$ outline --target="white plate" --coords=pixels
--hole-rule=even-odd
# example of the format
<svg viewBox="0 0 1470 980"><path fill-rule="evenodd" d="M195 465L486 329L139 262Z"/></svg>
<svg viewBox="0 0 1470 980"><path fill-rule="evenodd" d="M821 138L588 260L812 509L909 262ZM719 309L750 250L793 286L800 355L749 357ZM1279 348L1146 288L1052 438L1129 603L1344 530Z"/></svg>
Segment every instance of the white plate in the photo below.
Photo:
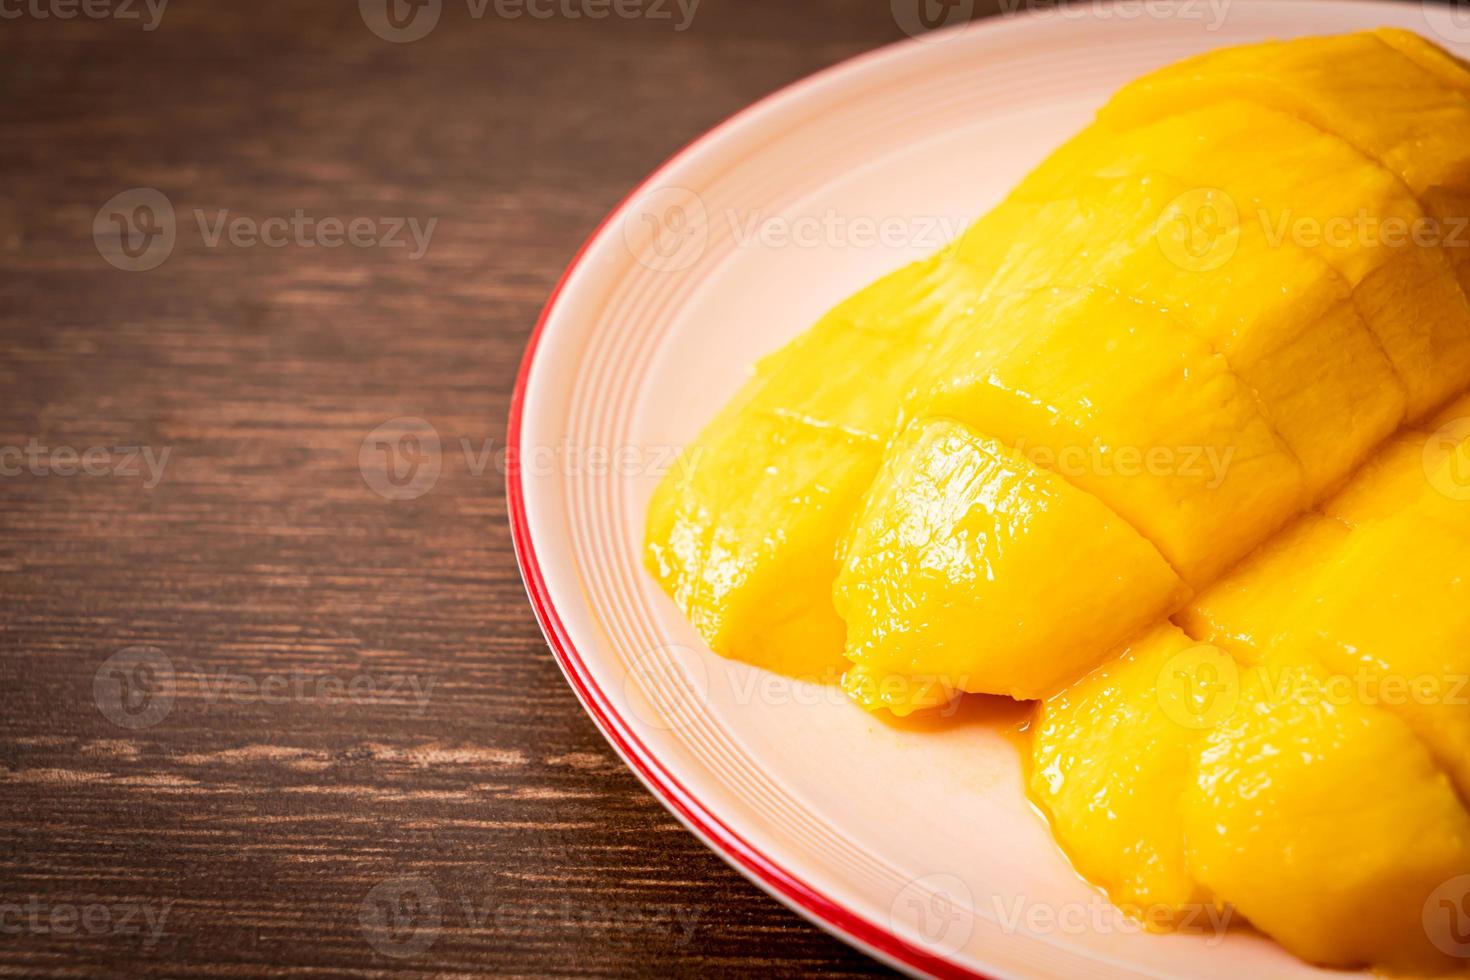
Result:
<svg viewBox="0 0 1470 980"><path fill-rule="evenodd" d="M844 939L909 972L950 976L1323 976L1247 930L1214 936L1141 934L1073 873L1023 795L1019 755L983 706L934 731L905 730L882 724L828 690L792 683L713 656L639 565L644 508L660 472L744 379L748 365L802 330L830 305L885 271L932 250L995 202L1051 148L1080 128L1111 91L1149 69L1208 48L1275 37L1401 25L1444 43L1470 41L1470 28L1445 7L1359 2L1249 2L1245 0L1136 0L988 21L883 49L812 77L736 116L673 158L618 207L574 260L543 314L525 358L511 415L509 443L521 456L507 487L516 548L534 607L567 678L608 739L649 788L702 839L770 893Z"/></svg>

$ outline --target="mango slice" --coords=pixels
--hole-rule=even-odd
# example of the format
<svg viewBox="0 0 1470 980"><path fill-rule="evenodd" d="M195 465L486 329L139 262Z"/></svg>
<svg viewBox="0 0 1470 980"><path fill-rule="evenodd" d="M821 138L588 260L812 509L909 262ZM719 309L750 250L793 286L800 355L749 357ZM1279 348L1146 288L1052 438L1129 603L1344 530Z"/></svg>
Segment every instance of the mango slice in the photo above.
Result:
<svg viewBox="0 0 1470 980"><path fill-rule="evenodd" d="M1424 909L1443 885L1470 869L1470 821L1448 780L1410 730L1394 715L1336 692L1324 670L1309 659L1281 649L1271 651L1262 667L1243 672L1233 712L1207 735L1193 778L1181 801L1188 868L1195 879L1292 952L1317 964L1346 967L1372 965L1390 970L1435 971L1462 966L1433 944L1424 924Z"/></svg>
<svg viewBox="0 0 1470 980"><path fill-rule="evenodd" d="M1125 87L1099 115L1103 123L1120 129L1147 124L1187 106L1242 99L1278 109L1343 140L1399 178L1432 220L1414 225L1365 225L1359 233L1381 238L1385 248L1443 248L1463 286L1470 284L1470 143L1462 135L1470 129L1470 99L1462 92L1385 40L1392 31L1311 38L1222 49L1172 65ZM1470 378L1470 341L1459 335L1452 344L1434 354L1448 368L1456 369L1461 388Z"/></svg>
<svg viewBox="0 0 1470 980"><path fill-rule="evenodd" d="M1087 669L1107 648L1168 611L1182 599L1181 583L1152 545L1098 500L1057 475L1032 465L1022 454L955 421L939 419L908 426L892 447L855 523L834 593L837 608L847 619L849 656L870 684L888 675L912 679L916 688L1004 694L1024 700L1048 694ZM901 688L881 703L903 713L913 702Z"/></svg>
<svg viewBox="0 0 1470 980"><path fill-rule="evenodd" d="M1309 596L1317 568L1336 554L1351 532L1348 525L1317 513L1307 514L1257 550L1208 589L1191 599L1173 618L1190 635L1226 647L1249 663L1290 620L1292 615Z"/></svg>
<svg viewBox="0 0 1470 980"><path fill-rule="evenodd" d="M1022 452L1100 499L1153 542L1188 584L1204 584L1307 505L1300 465L1263 417L1254 394L1236 377L1223 357L1163 310L1110 290L1038 290L970 332L945 335L935 352L936 378L914 396L909 409L917 417L952 417Z"/></svg>
<svg viewBox="0 0 1470 980"><path fill-rule="evenodd" d="M1196 679L1212 675L1227 688L1237 669L1227 653L1198 643L1167 623L1144 632L1117 655L1039 706L1031 727L1032 751L1028 783L1031 796L1046 815L1058 841L1082 875L1103 888L1111 900L1150 924L1184 923L1214 909L1213 897L1190 876L1186 864L1183 816L1178 804L1217 708L1218 691Z"/></svg>
<svg viewBox="0 0 1470 980"><path fill-rule="evenodd" d="M1211 244L1203 253L1211 264L1243 224L1257 223L1271 243L1291 243L1310 248L1349 282L1356 307L1407 388L1409 417L1418 419L1464 388L1470 377L1470 307L1442 247L1390 247L1373 228L1422 225L1427 218L1420 204L1396 177L1343 141L1285 113L1243 101L1221 101L1122 132L1100 124L1066 144L1015 188L1013 199L1043 201L1065 197L1077 181L1088 176L1119 177L1158 172L1195 189L1197 199L1184 202L1192 214L1185 231ZM1229 206L1206 207L1216 192Z"/></svg>
<svg viewBox="0 0 1470 980"><path fill-rule="evenodd" d="M1045 278L1051 286L1079 289L1104 285L1173 312L1179 325L1221 354L1234 374L1255 393L1262 413L1303 466L1308 496L1314 499L1339 482L1406 418L1406 391L1357 311L1348 284L1314 253L1289 242L1272 242L1258 222L1240 223L1230 234L1228 261L1192 260L1176 239L1180 222L1194 218L1179 211L1181 200L1196 208L1211 208L1213 199L1155 173L1136 178L1082 180L1065 199L1031 207L1025 217L1034 227L1046 229L1048 246L1041 250L1023 237L998 264L994 257L995 230L987 220L977 223L955 248L960 261L995 263L1015 288L1027 288ZM1009 202L1001 211L1024 209L1025 202ZM1045 263L1045 277L1027 267Z"/></svg>
<svg viewBox="0 0 1470 980"><path fill-rule="evenodd" d="M840 304L806 334L758 364L755 376L688 449L654 492L647 518L645 564L715 652L795 676L835 679L843 670L844 627L831 604L831 584L837 573L837 545L881 460L883 448L897 420L901 398L929 345L923 336L966 300L962 283L935 258L900 269Z"/></svg>

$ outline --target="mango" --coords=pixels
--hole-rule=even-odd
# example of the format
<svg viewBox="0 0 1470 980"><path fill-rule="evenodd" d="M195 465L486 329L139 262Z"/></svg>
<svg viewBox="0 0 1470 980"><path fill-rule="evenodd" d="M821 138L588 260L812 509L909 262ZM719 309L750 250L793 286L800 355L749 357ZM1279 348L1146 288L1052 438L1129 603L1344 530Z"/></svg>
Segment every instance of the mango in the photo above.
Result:
<svg viewBox="0 0 1470 980"><path fill-rule="evenodd" d="M1078 181L1090 176L1119 177L1161 173L1196 190L1186 202L1185 230L1191 240L1204 239L1207 265L1219 259L1216 254L1245 224L1257 223L1270 244L1289 242L1312 250L1343 277L1351 289L1355 306L1407 389L1409 418L1420 418L1463 389L1470 378L1470 307L1442 247L1391 247L1376 229L1420 226L1427 220L1422 206L1396 177L1346 143L1286 113L1237 99L1184 110L1152 123L1124 130L1097 124L1060 148L1013 191L1012 200L1045 201L1066 197ZM1211 206L1211 194L1228 203ZM1195 261L1185 249L1180 261Z"/></svg>
<svg viewBox="0 0 1470 980"><path fill-rule="evenodd" d="M1050 828L1080 874L1104 889L1113 903L1133 910L1145 923L1198 925L1201 913L1214 911L1214 898L1191 877L1186 864L1183 816L1178 804L1211 721L1213 691L1194 682L1201 673L1233 678L1236 669L1227 652L1193 641L1177 628L1165 623L1145 631L1097 668L1039 705L1030 728L1031 750L1028 784L1031 797L1047 817Z"/></svg>
<svg viewBox="0 0 1470 980"><path fill-rule="evenodd" d="M911 679L914 686L876 701L899 713L933 702L933 691L984 692L1028 699L1050 694L1091 666L1109 647L1174 607L1183 598L1182 584L1154 547L1097 499L1051 471L1036 467L1023 454L954 420L936 419L909 425L891 448L854 524L833 596L847 624L847 653L870 688L889 676Z"/></svg>
<svg viewBox="0 0 1470 980"><path fill-rule="evenodd" d="M939 256L902 268L838 305L808 332L763 361L737 397L710 423L655 490L646 519L645 564L715 652L795 676L835 679L848 666L842 656L845 630L831 603L831 585L838 568L837 548L860 498L877 470L911 376L927 354L924 334L965 302L964 279L952 277Z"/></svg>
<svg viewBox="0 0 1470 980"><path fill-rule="evenodd" d="M1470 101L1463 90L1442 83L1443 72L1429 71L1386 39L1397 32L1384 31L1219 49L1165 68L1128 85L1100 112L1101 123L1121 129L1152 123L1187 106L1244 99L1285 112L1343 141L1400 179L1421 205L1427 219L1415 225L1389 224L1364 227L1363 234L1380 237L1387 248L1444 250L1463 288L1470 284L1470 143L1462 136L1470 127ZM1458 379L1457 389L1470 381L1470 337L1432 337L1446 345L1432 355Z"/></svg>
<svg viewBox="0 0 1470 980"><path fill-rule="evenodd" d="M1448 779L1407 726L1394 715L1339 692L1324 668L1286 646L1270 650L1260 667L1242 672L1233 711L1207 734L1191 780L1180 800L1189 872L1194 879L1296 955L1317 964L1340 967L1373 966L1392 971L1423 972L1446 971L1464 966L1434 944L1425 926L1425 909L1451 880L1470 869L1470 820Z"/></svg>
<svg viewBox="0 0 1470 980"><path fill-rule="evenodd" d="M973 331L945 335L934 352L935 376L915 393L908 410L916 417L951 417L1003 442L1095 496L1145 535L1190 586L1204 584L1308 504L1300 464L1263 416L1254 393L1239 380L1223 357L1165 310L1111 290L1037 290Z"/></svg>

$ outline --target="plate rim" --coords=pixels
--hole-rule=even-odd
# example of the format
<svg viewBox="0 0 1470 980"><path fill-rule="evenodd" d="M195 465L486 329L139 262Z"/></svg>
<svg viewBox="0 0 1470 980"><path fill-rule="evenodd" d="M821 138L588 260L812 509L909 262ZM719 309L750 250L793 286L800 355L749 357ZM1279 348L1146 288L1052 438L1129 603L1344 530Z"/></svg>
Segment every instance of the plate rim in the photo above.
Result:
<svg viewBox="0 0 1470 980"><path fill-rule="evenodd" d="M587 671L551 600L531 538L520 468L512 461L506 468L507 517L517 564L533 613L562 674L604 738L650 793L704 844L752 883L821 929L879 961L911 975L963 980L995 980L992 976L916 947L890 928L874 923L788 870L745 839L700 802L643 745ZM747 119L826 81L831 76L892 55L923 42L910 38L894 41L844 59L788 83L736 111L678 148L622 197L583 240L554 285L527 340L514 385L507 418L507 444L513 461L520 459L523 410L536 353L559 299L595 244L622 219L629 204L660 181L664 174ZM1000 30L1032 18L1024 16L963 23L944 31Z"/></svg>
<svg viewBox="0 0 1470 980"><path fill-rule="evenodd" d="M679 782L678 778L642 742L592 676L556 610L544 578L531 534L521 473L523 415L531 375L544 334L562 296L594 247L623 220L629 205L660 182L664 175L752 118L821 85L833 77L931 43L935 34L1018 31L1039 16L1029 12L982 18L927 33L926 39L907 37L855 54L779 87L729 115L678 148L621 197L579 245L552 288L529 336L517 371L507 416L506 500L513 550L529 603L555 661L582 706L617 755L661 805L709 849L756 886L821 929L880 962L913 976L994 980L1000 975L984 973L911 944L888 926L876 923L836 900L747 841ZM1398 9L1440 5L1436 0L1318 0L1321 8L1344 5ZM1230 0L1251 7L1292 6L1282 0ZM1106 7L1116 0L1101 0Z"/></svg>

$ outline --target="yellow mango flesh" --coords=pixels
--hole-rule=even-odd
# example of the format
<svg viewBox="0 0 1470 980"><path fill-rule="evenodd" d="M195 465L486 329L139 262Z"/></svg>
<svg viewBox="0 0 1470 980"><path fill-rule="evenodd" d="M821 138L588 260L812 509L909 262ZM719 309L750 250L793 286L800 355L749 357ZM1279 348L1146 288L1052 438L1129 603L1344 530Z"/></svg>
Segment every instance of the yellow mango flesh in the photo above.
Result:
<svg viewBox="0 0 1470 980"><path fill-rule="evenodd" d="M1250 659L1260 637L1269 638L1288 623L1294 610L1306 597L1315 568L1347 538L1350 528L1341 522L1315 513L1306 515L1257 550L1208 589L1191 599L1173 618L1189 635L1218 644Z"/></svg>
<svg viewBox="0 0 1470 980"><path fill-rule="evenodd" d="M927 349L924 333L945 319L965 295L936 258L900 269L842 303L796 341L762 361L742 392L710 423L655 490L647 517L645 564L715 652L795 676L835 679L844 669L844 627L831 604L831 584L837 573L837 545L879 464L911 375Z"/></svg>
<svg viewBox="0 0 1470 980"><path fill-rule="evenodd" d="M1048 248L1040 251L1024 238L998 263L995 257L996 229L983 220L955 247L957 260L1001 266L1009 285L1022 289L1041 284L1078 289L1106 285L1173 312L1177 323L1221 354L1233 373L1256 395L1261 411L1303 467L1308 496L1315 498L1339 481L1405 419L1406 393L1394 370L1357 312L1347 283L1314 253L1287 242L1273 243L1258 222L1239 223L1230 236L1228 261L1213 262L1207 253L1194 262L1175 240L1183 215L1178 202L1196 200L1186 186L1153 173L1139 178L1081 180L1068 198L1027 208L1024 202L1012 202L1001 209L1023 210L1024 220L1047 231ZM1025 266L1045 263L1046 274ZM1196 203L1209 207L1208 195Z"/></svg>
<svg viewBox="0 0 1470 980"><path fill-rule="evenodd" d="M1099 115L1103 123L1122 128L1149 123L1189 105L1243 99L1288 113L1324 132L1340 138L1402 180L1432 220L1413 226L1369 227L1365 233L1382 236L1387 247L1444 249L1462 285L1470 284L1470 142L1462 136L1470 127L1470 102L1465 92L1442 81L1442 74L1425 68L1386 39L1396 32L1382 31L1222 49L1172 65L1125 87ZM1435 355L1463 383L1470 380L1470 337L1458 336Z"/></svg>
<svg viewBox="0 0 1470 980"><path fill-rule="evenodd" d="M1181 801L1188 868L1194 879L1296 955L1322 965L1349 967L1371 965L1390 970L1441 971L1463 966L1432 943L1424 924L1424 909L1443 884L1470 869L1470 822L1449 781L1411 731L1393 714L1338 693L1323 668L1287 649L1272 649L1261 666L1242 672L1232 713L1209 732Z"/></svg>
<svg viewBox="0 0 1470 980"><path fill-rule="evenodd" d="M1031 726L1032 752L1028 783L1031 797L1046 815L1056 838L1081 875L1103 888L1114 903L1130 909L1146 923L1179 922L1213 908L1213 899L1187 872L1180 798L1216 706L1193 688L1192 677L1213 668L1228 676L1234 669L1225 652L1196 642L1168 623L1144 632L1118 654L1039 706Z"/></svg>
<svg viewBox="0 0 1470 980"><path fill-rule="evenodd" d="M893 445L854 525L833 595L848 627L848 655L870 683L890 675L912 679L916 687L1002 694L1024 699L1047 695L1084 670L1112 644L1173 608L1183 596L1179 580L1152 545L1096 499L1055 474L1034 466L1022 455L956 421L940 419L910 425ZM901 690L878 703L902 713L911 705ZM1075 643L1075 636L1093 636L1103 645L1096 650ZM1058 605L1069 610L1065 618L1053 614Z"/></svg>
<svg viewBox="0 0 1470 980"><path fill-rule="evenodd" d="M1063 146L1016 188L1013 199L1043 201L1068 195L1070 187L1089 176L1121 177L1160 172L1204 195L1218 192L1227 204L1212 208L1189 201L1193 216L1186 230L1210 243L1207 256L1228 245L1239 227L1257 223L1269 243L1292 243L1312 250L1348 282L1358 311L1407 388L1409 417L1424 415L1461 390L1470 376L1470 308L1442 248L1389 247L1381 235L1358 230L1391 222L1409 227L1426 220L1421 205L1396 177L1346 143L1280 111L1241 101L1222 101L1123 131L1098 125Z"/></svg>
<svg viewBox="0 0 1470 980"><path fill-rule="evenodd" d="M1153 542L1187 583L1206 583L1307 504L1300 464L1264 418L1254 394L1233 374L1227 361L1166 311L1109 290L1038 290L971 332L947 335L935 351L936 375L910 402L913 415L952 417L1023 452L1031 459L1099 498Z"/></svg>

